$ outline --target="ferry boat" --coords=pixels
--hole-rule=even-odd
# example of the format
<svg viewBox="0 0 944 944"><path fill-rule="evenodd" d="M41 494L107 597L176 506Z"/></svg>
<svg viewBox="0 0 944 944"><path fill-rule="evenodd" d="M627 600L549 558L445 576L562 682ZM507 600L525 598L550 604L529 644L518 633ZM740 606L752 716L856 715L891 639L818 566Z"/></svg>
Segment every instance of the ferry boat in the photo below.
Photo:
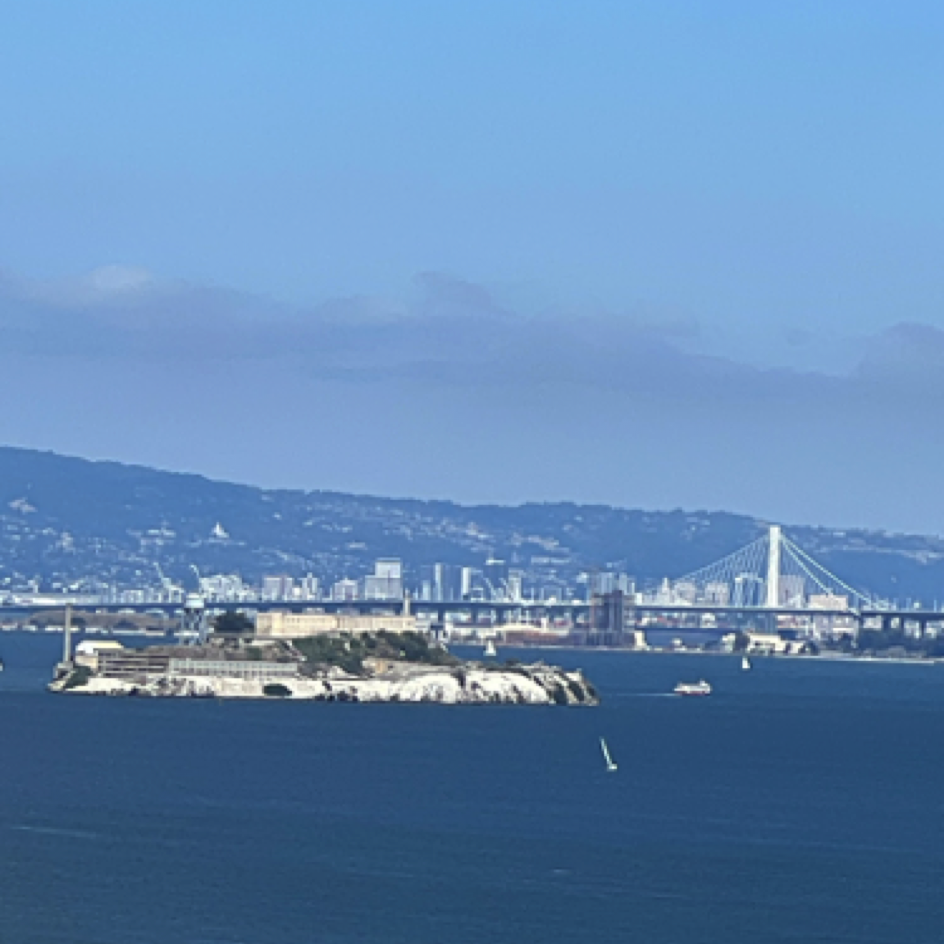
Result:
<svg viewBox="0 0 944 944"><path fill-rule="evenodd" d="M674 689L674 694L685 696L706 696L711 694L712 689L710 684L703 680L693 683L679 682Z"/></svg>

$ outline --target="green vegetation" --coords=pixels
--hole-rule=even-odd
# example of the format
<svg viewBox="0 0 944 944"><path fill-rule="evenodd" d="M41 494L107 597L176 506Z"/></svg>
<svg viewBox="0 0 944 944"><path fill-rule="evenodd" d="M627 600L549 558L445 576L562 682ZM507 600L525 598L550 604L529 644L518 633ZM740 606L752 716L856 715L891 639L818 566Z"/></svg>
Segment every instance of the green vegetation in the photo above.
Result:
<svg viewBox="0 0 944 944"><path fill-rule="evenodd" d="M294 645L304 656L307 662L315 666L337 667L351 675L364 675L363 659L369 654L363 644L363 639L346 636L315 636L292 641Z"/></svg>
<svg viewBox="0 0 944 944"><path fill-rule="evenodd" d="M859 633L857 651L876 653L892 650L899 650L907 654L932 658L944 658L944 637L918 637L906 635L900 630L882 630L864 629Z"/></svg>
<svg viewBox="0 0 944 944"><path fill-rule="evenodd" d="M85 666L78 666L73 669L63 686L63 690L67 690L85 686L88 682L92 674L91 669Z"/></svg>
<svg viewBox="0 0 944 944"><path fill-rule="evenodd" d="M335 666L352 675L361 675L365 674L364 659L370 657L398 662L451 667L458 665L460 661L442 648L432 645L423 634L416 632L396 633L382 630L377 633L345 634L338 636L317 636L294 640L294 645L305 657L309 664L324 666Z"/></svg>
<svg viewBox="0 0 944 944"><path fill-rule="evenodd" d="M245 614L238 611L228 611L221 614L214 620L213 627L215 633L234 635L244 634L252 632L254 628L254 622Z"/></svg>
<svg viewBox="0 0 944 944"><path fill-rule="evenodd" d="M263 694L268 697L278 697L282 698L292 696L292 691L288 687L280 683L269 683L264 686L263 690Z"/></svg>

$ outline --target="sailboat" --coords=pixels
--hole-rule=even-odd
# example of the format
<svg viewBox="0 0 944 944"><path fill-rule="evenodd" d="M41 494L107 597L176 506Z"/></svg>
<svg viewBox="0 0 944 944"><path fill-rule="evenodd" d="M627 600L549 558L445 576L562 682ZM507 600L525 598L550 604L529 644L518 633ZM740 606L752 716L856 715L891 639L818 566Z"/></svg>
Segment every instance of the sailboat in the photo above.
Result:
<svg viewBox="0 0 944 944"><path fill-rule="evenodd" d="M615 772L618 768L617 764L613 761L604 738L600 737L600 744L601 748L606 764L606 768L607 772Z"/></svg>
<svg viewBox="0 0 944 944"><path fill-rule="evenodd" d="M752 666L750 661L747 656L743 656L741 662L741 667L743 671L751 670Z"/></svg>
<svg viewBox="0 0 944 944"><path fill-rule="evenodd" d="M497 651L493 641L490 637L485 643L484 652L485 657L497 657Z"/></svg>

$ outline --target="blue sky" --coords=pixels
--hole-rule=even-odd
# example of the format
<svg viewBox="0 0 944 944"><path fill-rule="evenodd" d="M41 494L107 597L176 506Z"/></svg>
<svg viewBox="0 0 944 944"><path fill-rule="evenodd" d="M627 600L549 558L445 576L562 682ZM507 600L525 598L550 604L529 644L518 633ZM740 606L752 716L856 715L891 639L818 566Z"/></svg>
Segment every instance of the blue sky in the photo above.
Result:
<svg viewBox="0 0 944 944"><path fill-rule="evenodd" d="M482 500L574 499L653 507L726 508L792 521L944 531L935 472L944 460L940 400L944 362L943 129L937 117L944 78L944 8L935 3L805 2L317 2L35 1L5 10L0 52L0 359L10 389L30 391L0 421L2 441L178 468L260 483Z"/></svg>

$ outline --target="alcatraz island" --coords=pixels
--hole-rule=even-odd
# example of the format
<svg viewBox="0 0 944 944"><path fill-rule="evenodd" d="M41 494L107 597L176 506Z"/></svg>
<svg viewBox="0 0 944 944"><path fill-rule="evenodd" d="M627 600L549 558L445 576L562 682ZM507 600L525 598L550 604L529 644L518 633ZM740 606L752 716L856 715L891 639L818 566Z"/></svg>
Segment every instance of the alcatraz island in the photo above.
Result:
<svg viewBox="0 0 944 944"><path fill-rule="evenodd" d="M457 704L598 705L597 691L580 671L569 671L539 663L529 665L507 662L461 660L440 643L408 626L408 620L394 616L343 616L323 614L276 614L281 618L251 620L240 612L225 612L214 621L213 629L189 645L156 645L129 649L114 640L84 640L73 650L71 640L71 612L66 612L63 661L57 665L51 692L86 695L307 700L338 702L389 702Z"/></svg>

